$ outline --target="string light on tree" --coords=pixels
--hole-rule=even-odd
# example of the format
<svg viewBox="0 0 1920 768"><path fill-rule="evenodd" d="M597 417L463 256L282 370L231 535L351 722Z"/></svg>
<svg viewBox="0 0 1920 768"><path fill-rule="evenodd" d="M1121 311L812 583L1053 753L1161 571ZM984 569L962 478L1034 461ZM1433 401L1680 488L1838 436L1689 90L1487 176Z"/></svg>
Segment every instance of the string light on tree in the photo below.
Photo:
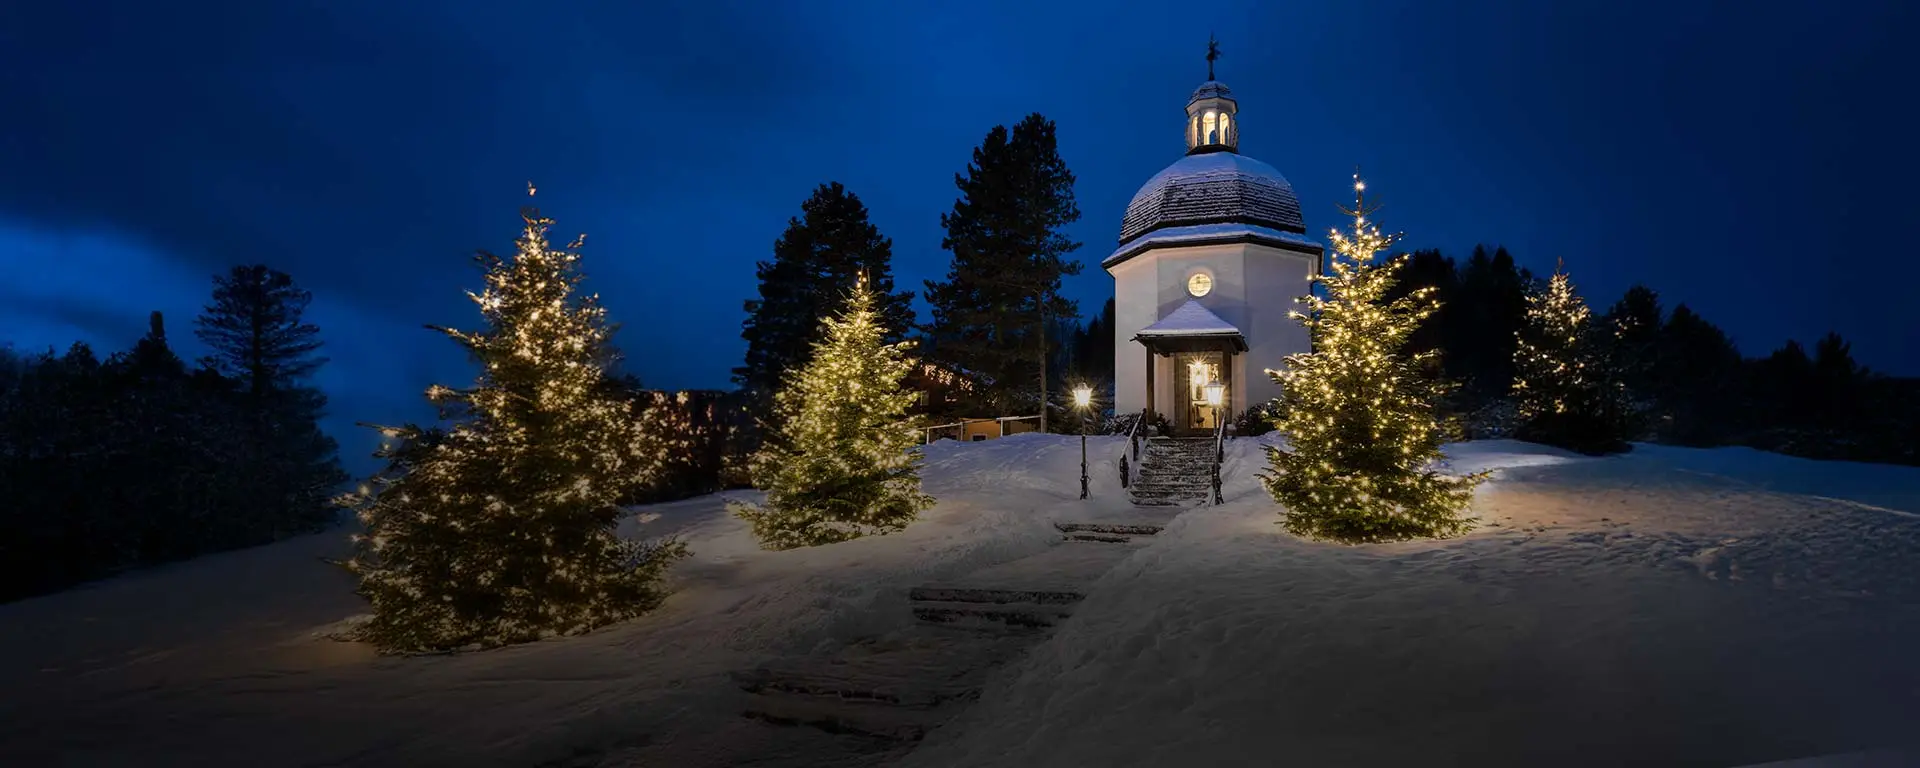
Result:
<svg viewBox="0 0 1920 768"><path fill-rule="evenodd" d="M390 466L358 493L343 499L367 528L346 567L360 578L359 593L372 603L373 616L356 633L388 653L491 646L575 633L645 613L664 598L660 579L669 564L687 553L678 542L636 543L616 536L617 500L637 483L647 482L645 447L664 442L647 439L622 402L607 391L605 367L614 361L608 323L596 297L576 293L582 277L576 248L551 249L546 233L553 222L529 207L513 258L479 254L486 287L469 295L481 310L485 329L474 333L437 327L483 364L476 382L465 391L434 384L426 393L431 402L460 417L445 431L414 426L377 428L398 442L382 452Z"/></svg>
<svg viewBox="0 0 1920 768"><path fill-rule="evenodd" d="M1324 296L1310 293L1298 300L1306 309L1290 313L1308 329L1314 341L1312 352L1287 356L1287 369L1267 371L1282 386L1277 427L1289 435L1290 450L1268 447L1270 471L1262 476L1263 485L1283 507L1283 524L1296 535L1352 543L1462 534L1472 526L1463 513L1484 473L1455 478L1433 470L1442 440L1433 405L1441 386L1421 372L1438 352L1403 357L1397 352L1419 323L1439 308L1430 287L1391 302L1384 301L1406 256L1375 265L1375 257L1397 241L1368 223L1364 181L1355 173L1351 233L1332 232L1331 272L1314 279L1325 288Z"/></svg>
<svg viewBox="0 0 1920 768"><path fill-rule="evenodd" d="M776 423L763 447L752 459L751 470L756 486L768 492L765 505L733 504L735 514L750 523L764 548L781 549L820 545L902 530L934 502L920 488L918 432L908 413L919 395L903 385L915 362L908 354L913 342L886 343L876 295L863 272L840 314L824 319L824 332L814 346L812 360L792 374L775 398Z"/></svg>
<svg viewBox="0 0 1920 768"><path fill-rule="evenodd" d="M1606 343L1591 319L1590 309L1577 293L1562 262L1544 288L1536 287L1528 292L1526 324L1516 333L1514 394L1520 423L1515 436L1591 454L1626 451L1630 445L1625 441L1627 404L1625 388L1605 358Z"/></svg>

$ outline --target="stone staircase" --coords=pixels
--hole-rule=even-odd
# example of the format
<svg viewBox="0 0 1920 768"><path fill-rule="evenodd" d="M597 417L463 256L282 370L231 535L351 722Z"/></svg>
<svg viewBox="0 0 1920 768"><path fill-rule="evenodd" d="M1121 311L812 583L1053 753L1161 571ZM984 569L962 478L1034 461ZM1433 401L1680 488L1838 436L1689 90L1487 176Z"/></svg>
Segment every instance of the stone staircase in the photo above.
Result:
<svg viewBox="0 0 1920 768"><path fill-rule="evenodd" d="M807 726L850 741L855 751L872 757L910 747L977 698L988 674L1043 640L1051 628L1070 617L1092 583L1162 530L1163 516L1119 522L1058 522L1053 525L1063 535L1060 543L1035 555L981 569L952 582L921 585L908 590L908 605L916 621L903 629L854 644L829 655L779 658L731 676L746 698L742 713L747 719L775 725Z"/></svg>
<svg viewBox="0 0 1920 768"><path fill-rule="evenodd" d="M1214 439L1210 437L1155 437L1147 439L1137 477L1128 489L1129 497L1133 504L1143 506L1186 506L1211 499L1212 468L1214 460Z"/></svg>

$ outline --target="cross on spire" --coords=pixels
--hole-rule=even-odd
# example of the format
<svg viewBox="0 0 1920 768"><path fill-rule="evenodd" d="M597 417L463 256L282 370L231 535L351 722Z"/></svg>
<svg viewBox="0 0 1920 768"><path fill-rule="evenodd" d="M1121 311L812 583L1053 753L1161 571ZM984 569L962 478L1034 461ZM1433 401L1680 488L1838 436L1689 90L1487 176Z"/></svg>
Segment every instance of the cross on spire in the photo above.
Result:
<svg viewBox="0 0 1920 768"><path fill-rule="evenodd" d="M1206 58L1208 65L1208 80L1212 82L1215 78L1214 69L1214 62L1223 55L1219 49L1219 45L1212 33L1210 33Z"/></svg>

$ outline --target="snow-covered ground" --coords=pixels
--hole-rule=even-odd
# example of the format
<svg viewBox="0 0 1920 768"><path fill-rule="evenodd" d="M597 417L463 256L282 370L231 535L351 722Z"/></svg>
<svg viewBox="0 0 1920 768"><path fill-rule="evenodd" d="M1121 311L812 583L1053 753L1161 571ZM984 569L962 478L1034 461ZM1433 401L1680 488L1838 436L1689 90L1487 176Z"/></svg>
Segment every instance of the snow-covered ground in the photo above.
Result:
<svg viewBox="0 0 1920 768"><path fill-rule="evenodd" d="M1234 441L1224 506L1193 509L1097 579L1071 619L991 676L981 699L905 758L907 765L1736 765L1881 746L1908 736L1920 704L1920 469L1806 461L1741 449L1693 450L1640 445L1631 455L1593 460L1504 440L1451 446L1454 467L1499 469L1474 503L1484 528L1464 539L1349 548L1301 542L1283 533L1253 476L1263 462L1253 440ZM0 765L465 766L723 764L691 745L760 740L768 751L818 750L819 764L852 764L788 729L742 722L726 674L778 656L826 654L910 624L905 590L1039 554L1059 544L1050 521L1129 517L1114 467L1121 440L1093 439L1093 501L1078 501L1079 442L1071 438L1026 434L991 442L930 447L926 486L941 502L906 533L808 550L763 553L716 496L638 509L632 532L685 536L696 554L674 572L680 590L657 614L589 635L476 654L392 659L319 636L362 608L347 576L317 561L346 551L341 533L211 557L0 608Z"/></svg>

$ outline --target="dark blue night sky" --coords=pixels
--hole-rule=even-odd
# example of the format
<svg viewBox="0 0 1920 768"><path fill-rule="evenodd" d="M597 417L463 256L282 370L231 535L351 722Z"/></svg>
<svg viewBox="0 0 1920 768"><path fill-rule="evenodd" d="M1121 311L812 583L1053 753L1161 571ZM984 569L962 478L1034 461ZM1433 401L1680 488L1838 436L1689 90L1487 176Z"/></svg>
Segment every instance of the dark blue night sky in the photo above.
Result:
<svg viewBox="0 0 1920 768"><path fill-rule="evenodd" d="M1296 185L1314 231L1333 226L1357 164L1407 244L1463 255L1477 242L1503 243L1538 273L1561 259L1600 309L1638 280L1726 327L1749 355L1838 329L1869 367L1920 375L1919 271L1904 228L1920 205L1913 118L1915 13L1910 2L1481 2L943 3L696 2L672 6L627 2L102 3L68 0L9 6L0 39L0 338L28 352L84 339L107 351L126 348L159 308L184 354L198 355L189 322L226 266L259 260L290 272L317 296L311 315L327 334L334 425L425 417L424 385L471 379L461 352L422 323L472 326L473 249L510 250L528 179L563 232L588 232L587 268L617 320L632 369L655 387L723 387L744 346L737 335L754 268L814 185L838 179L860 195L895 246L897 278L908 287L945 273L938 220L956 195L952 180L987 129L1037 110L1058 121L1063 155L1077 174L1085 271L1068 289L1090 311L1112 291L1099 267L1135 187L1181 154L1182 104L1205 74L1205 40L1216 32L1226 53L1218 72L1240 98L1244 152L1275 165ZM375 440L337 428L350 460Z"/></svg>

